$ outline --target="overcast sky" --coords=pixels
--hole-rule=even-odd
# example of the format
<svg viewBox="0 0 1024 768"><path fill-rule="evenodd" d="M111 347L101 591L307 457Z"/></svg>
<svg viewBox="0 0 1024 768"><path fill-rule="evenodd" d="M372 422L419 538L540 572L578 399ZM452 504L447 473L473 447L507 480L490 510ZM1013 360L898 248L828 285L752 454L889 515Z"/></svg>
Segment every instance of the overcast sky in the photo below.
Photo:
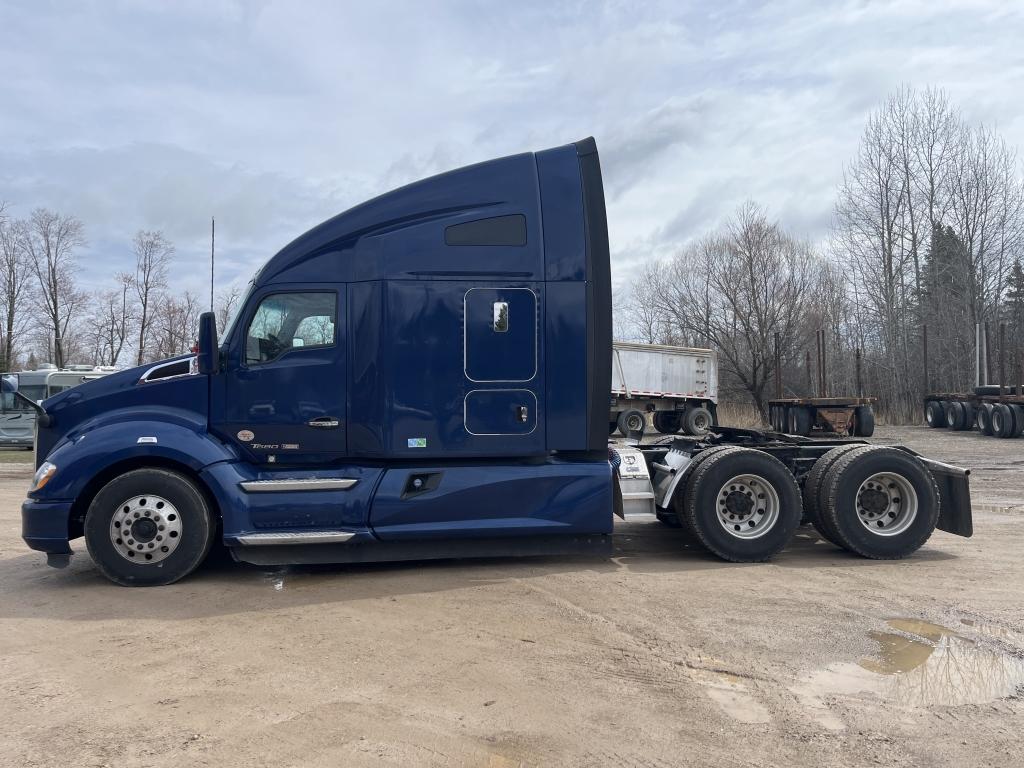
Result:
<svg viewBox="0 0 1024 768"><path fill-rule="evenodd" d="M602 153L615 278L620 284L643 259L664 255L724 220L745 198L758 201L792 230L817 240L827 236L836 185L857 143L866 115L900 84L943 86L970 121L995 124L1012 145L1024 145L1024 3L915 0L904 2L515 2L120 2L0 1L0 196L19 217L38 205L77 215L84 221L90 246L81 253L83 279L97 286L131 264L130 237L138 228L162 229L178 248L174 285L206 292L210 215L217 216L219 284L244 280L276 250L309 227L363 199L416 178L495 156L559 145L593 134Z"/></svg>

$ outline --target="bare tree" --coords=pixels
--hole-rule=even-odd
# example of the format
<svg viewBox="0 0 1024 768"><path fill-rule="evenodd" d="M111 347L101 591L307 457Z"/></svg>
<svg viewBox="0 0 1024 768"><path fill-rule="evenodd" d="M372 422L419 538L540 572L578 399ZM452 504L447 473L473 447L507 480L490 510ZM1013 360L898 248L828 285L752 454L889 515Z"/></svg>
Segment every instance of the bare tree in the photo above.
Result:
<svg viewBox="0 0 1024 768"><path fill-rule="evenodd" d="M98 293L94 299L94 305L90 322L94 364L113 366L117 364L132 328L133 320L131 294L134 288L134 277L127 273L120 273L116 276L118 287Z"/></svg>
<svg viewBox="0 0 1024 768"><path fill-rule="evenodd" d="M33 288L31 270L25 248L25 226L23 222L11 221L4 215L4 205L0 203L0 288L0 371L7 371L14 367L17 349L30 327L32 316L25 309L31 298Z"/></svg>
<svg viewBox="0 0 1024 768"><path fill-rule="evenodd" d="M233 318L237 310L241 297L241 289L236 285L232 285L218 292L215 310L218 330L222 334Z"/></svg>
<svg viewBox="0 0 1024 768"><path fill-rule="evenodd" d="M39 208L32 212L26 228L25 247L33 273L37 279L53 342L53 360L59 368L66 364L64 338L71 322L82 302L82 295L76 288L75 282L76 260L76 249L86 244L83 225L76 217Z"/></svg>
<svg viewBox="0 0 1024 768"><path fill-rule="evenodd" d="M767 415L768 385L775 373L774 336L779 333L784 350L798 348L821 265L807 244L788 235L754 203L743 204L724 231L709 235L687 248L663 268L663 274L647 285L656 289L654 301L663 318L681 331L680 341L712 346L718 350L723 372L747 396L763 416Z"/></svg>
<svg viewBox="0 0 1024 768"><path fill-rule="evenodd" d="M182 298L164 295L155 307L153 324L154 340L147 361L167 358L189 352L195 344L198 331L198 320L203 308L198 297L187 291Z"/></svg>
<svg viewBox="0 0 1024 768"><path fill-rule="evenodd" d="M153 320L153 305L167 285L167 271L175 249L160 231L139 230L134 237L133 244L136 260L136 266L133 284L139 305L138 319L137 365L146 361Z"/></svg>

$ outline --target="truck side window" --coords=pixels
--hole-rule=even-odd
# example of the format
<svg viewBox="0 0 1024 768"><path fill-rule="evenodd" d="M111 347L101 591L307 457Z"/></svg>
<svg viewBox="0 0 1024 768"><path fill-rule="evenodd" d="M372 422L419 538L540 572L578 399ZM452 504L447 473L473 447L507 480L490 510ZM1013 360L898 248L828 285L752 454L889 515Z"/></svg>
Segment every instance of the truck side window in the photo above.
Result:
<svg viewBox="0 0 1024 768"><path fill-rule="evenodd" d="M289 350L296 348L316 348L334 345L336 317L336 294L332 292L309 292L305 293L283 293L266 296L260 303L249 325L246 338L245 364L252 365L270 362Z"/></svg>

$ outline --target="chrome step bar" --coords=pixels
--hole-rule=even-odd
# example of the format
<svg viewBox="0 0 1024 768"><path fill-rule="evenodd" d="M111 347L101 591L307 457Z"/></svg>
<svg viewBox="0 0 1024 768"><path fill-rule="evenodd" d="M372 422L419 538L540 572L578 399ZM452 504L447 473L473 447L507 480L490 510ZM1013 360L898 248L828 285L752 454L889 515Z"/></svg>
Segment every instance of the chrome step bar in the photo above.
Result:
<svg viewBox="0 0 1024 768"><path fill-rule="evenodd" d="M356 484L359 480L352 478L298 478L296 479L278 479L243 481L239 484L242 490L250 493L334 490L347 490Z"/></svg>
<svg viewBox="0 0 1024 768"><path fill-rule="evenodd" d="M284 531L246 534L235 537L238 543L245 546L313 544L344 543L356 535L352 532L325 530L314 531Z"/></svg>

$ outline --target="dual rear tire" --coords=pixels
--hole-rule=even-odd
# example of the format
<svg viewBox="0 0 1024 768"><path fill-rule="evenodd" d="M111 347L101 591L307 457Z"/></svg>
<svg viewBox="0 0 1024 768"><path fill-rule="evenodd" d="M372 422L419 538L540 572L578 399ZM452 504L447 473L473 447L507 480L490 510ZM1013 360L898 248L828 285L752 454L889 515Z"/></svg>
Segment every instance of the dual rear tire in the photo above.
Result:
<svg viewBox="0 0 1024 768"><path fill-rule="evenodd" d="M901 559L915 552L929 539L937 524L940 501L936 484L928 471L916 457L901 450L879 446L850 445L835 448L819 458L805 479L803 493L804 509L821 535L833 544L865 557L875 559Z"/></svg>

